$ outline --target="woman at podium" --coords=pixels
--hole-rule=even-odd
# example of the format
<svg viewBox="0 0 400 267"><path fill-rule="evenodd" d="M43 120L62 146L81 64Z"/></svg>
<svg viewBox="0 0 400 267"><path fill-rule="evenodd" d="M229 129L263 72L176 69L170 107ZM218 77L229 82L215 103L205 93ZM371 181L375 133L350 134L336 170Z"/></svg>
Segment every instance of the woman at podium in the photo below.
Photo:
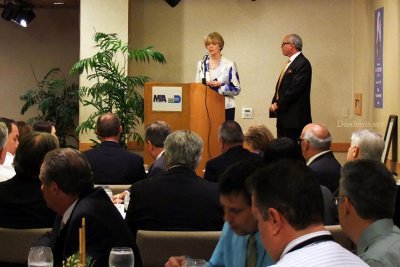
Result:
<svg viewBox="0 0 400 267"><path fill-rule="evenodd" d="M224 41L222 36L216 32L211 32L204 39L204 44L208 52L197 65L196 82L205 84L220 94L225 96L225 120L234 120L235 112L235 105L234 96L237 96L240 92L240 86L239 77L236 65L236 63L222 56L221 52L224 46Z"/></svg>

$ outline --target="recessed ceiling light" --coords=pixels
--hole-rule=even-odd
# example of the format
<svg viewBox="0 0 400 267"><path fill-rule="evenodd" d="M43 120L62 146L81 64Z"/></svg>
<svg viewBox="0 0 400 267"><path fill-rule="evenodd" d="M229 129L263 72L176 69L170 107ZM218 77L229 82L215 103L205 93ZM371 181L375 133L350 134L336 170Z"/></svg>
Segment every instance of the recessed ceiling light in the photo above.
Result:
<svg viewBox="0 0 400 267"><path fill-rule="evenodd" d="M64 2L54 2L54 5L64 5Z"/></svg>

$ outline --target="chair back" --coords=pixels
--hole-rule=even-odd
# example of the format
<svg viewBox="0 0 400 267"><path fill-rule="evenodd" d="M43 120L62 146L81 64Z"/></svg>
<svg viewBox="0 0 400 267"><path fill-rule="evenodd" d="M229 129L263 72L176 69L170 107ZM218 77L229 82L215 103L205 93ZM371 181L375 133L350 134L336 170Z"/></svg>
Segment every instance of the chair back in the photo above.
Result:
<svg viewBox="0 0 400 267"><path fill-rule="evenodd" d="M51 231L51 228L27 229L16 229L0 228L0 262L13 263L20 263L22 264L27 262L30 247L34 246L37 240L43 235L47 232Z"/></svg>
<svg viewBox="0 0 400 267"><path fill-rule="evenodd" d="M144 267L159 267L163 266L170 256L187 255L194 258L209 260L215 248L221 233L220 231L155 231L139 230L137 234L137 243Z"/></svg>
<svg viewBox="0 0 400 267"><path fill-rule="evenodd" d="M329 225L324 227L333 234L332 235L335 241L338 243L343 247L352 252L353 252L356 250L356 246L353 242L343 231L340 225Z"/></svg>
<svg viewBox="0 0 400 267"><path fill-rule="evenodd" d="M115 195L123 192L131 187L131 185L127 184L118 184L102 185L96 184L95 187L100 187L109 186L107 187L111 189L113 195Z"/></svg>

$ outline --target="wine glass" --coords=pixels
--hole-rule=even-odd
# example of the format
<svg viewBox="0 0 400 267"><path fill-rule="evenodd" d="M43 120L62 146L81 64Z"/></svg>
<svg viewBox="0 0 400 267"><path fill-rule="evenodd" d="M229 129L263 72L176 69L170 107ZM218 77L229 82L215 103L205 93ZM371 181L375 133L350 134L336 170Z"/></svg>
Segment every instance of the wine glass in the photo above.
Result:
<svg viewBox="0 0 400 267"><path fill-rule="evenodd" d="M133 248L125 247L113 247L111 251L109 257L109 267L134 267L134 255L132 249Z"/></svg>
<svg viewBox="0 0 400 267"><path fill-rule="evenodd" d="M206 267L207 265L205 260L203 259L185 259L184 263L184 267Z"/></svg>
<svg viewBox="0 0 400 267"><path fill-rule="evenodd" d="M38 246L36 247L31 247L30 250L28 257L28 267L53 267L53 255L50 247Z"/></svg>

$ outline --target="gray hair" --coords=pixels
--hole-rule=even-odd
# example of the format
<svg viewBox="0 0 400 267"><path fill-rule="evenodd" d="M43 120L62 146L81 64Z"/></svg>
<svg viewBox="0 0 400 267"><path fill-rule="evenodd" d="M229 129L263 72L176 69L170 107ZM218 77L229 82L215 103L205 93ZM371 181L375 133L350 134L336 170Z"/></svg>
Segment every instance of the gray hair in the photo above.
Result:
<svg viewBox="0 0 400 267"><path fill-rule="evenodd" d="M189 131L185 130L179 130L172 133L166 138L165 143L165 158L167 167L178 165L186 167L193 170L197 167L200 161L203 147L203 142L200 136L194 132Z"/></svg>
<svg viewBox="0 0 400 267"><path fill-rule="evenodd" d="M0 122L0 152L3 149L7 141L8 135L8 129L5 123L4 122Z"/></svg>
<svg viewBox="0 0 400 267"><path fill-rule="evenodd" d="M384 149L384 141L381 135L372 130L368 129L363 129L353 133L351 137L351 146L358 146L360 151L359 152L359 159L370 159L378 161L381 161L382 154Z"/></svg>
<svg viewBox="0 0 400 267"><path fill-rule="evenodd" d="M312 129L308 129L304 134L303 140L304 139L308 140L312 147L323 150L323 151L328 150L330 149L332 141L332 138L328 130L328 135L325 137L327 138L320 138L316 136Z"/></svg>
<svg viewBox="0 0 400 267"><path fill-rule="evenodd" d="M295 46L298 51L302 51L302 47L303 45L302 40L300 36L296 34L291 34L287 35L289 36L289 42L290 42Z"/></svg>
<svg viewBox="0 0 400 267"><path fill-rule="evenodd" d="M222 124L219 129L219 134L220 140L221 138L223 142L228 144L243 143L244 139L244 135L241 127L237 122L232 120L228 120L223 123Z"/></svg>

